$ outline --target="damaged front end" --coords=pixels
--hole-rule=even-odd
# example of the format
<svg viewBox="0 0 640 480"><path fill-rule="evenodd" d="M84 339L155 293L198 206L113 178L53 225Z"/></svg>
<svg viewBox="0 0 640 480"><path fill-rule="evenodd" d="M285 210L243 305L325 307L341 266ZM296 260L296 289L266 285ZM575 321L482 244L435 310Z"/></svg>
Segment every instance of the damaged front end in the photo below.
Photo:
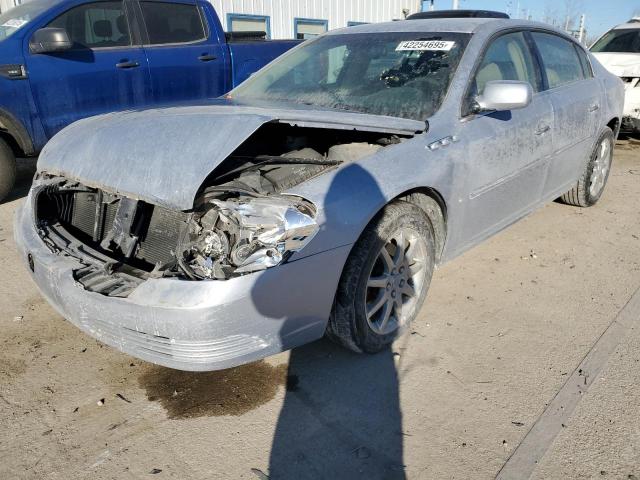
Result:
<svg viewBox="0 0 640 480"><path fill-rule="evenodd" d="M126 297L140 284L150 278L172 277L187 280L223 280L273 267L287 261L291 254L304 248L318 231L317 207L306 199L287 194L287 190L344 162L356 160L403 140L395 135L382 135L371 132L339 131L268 124L250 137L213 171L203 183L190 211L178 211L59 176L41 173L34 183L33 194L35 221L39 236L54 253L74 257L83 266L73 271L74 279L87 290L109 296Z"/></svg>

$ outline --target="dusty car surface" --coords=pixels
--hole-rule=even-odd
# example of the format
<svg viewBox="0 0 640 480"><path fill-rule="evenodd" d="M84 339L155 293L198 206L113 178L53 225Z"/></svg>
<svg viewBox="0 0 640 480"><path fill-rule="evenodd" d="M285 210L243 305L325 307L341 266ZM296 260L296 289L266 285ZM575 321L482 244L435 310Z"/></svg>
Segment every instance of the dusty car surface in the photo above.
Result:
<svg viewBox="0 0 640 480"><path fill-rule="evenodd" d="M458 18L393 22L333 31L293 49L214 104L112 114L79 121L58 134L43 150L32 190L16 218L16 238L23 257L41 291L59 312L87 333L123 351L155 363L186 370L210 370L230 367L328 336L354 351L377 352L405 332L425 299L434 267L455 257L549 201L561 197L566 203L587 207L598 201L607 179L623 106L623 84L571 38L542 24L506 19Z"/></svg>
<svg viewBox="0 0 640 480"><path fill-rule="evenodd" d="M640 17L636 17L624 24L618 26L607 32L599 39L594 44L591 48L593 55L612 73L621 78L625 87L625 100L622 123L623 128L640 132Z"/></svg>

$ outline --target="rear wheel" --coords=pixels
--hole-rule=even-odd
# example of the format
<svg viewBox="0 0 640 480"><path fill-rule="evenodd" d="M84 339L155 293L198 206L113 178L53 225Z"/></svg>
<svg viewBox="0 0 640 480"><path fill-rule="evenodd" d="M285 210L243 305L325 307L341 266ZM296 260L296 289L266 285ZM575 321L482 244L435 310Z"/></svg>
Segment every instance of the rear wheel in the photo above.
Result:
<svg viewBox="0 0 640 480"><path fill-rule="evenodd" d="M610 171L613 157L614 135L612 131L607 126L601 135L582 175L575 186L568 192L561 196L561 200L566 204L583 207L593 206L597 202L603 193Z"/></svg>
<svg viewBox="0 0 640 480"><path fill-rule="evenodd" d="M327 336L353 351L378 352L407 330L425 300L434 267L435 249L433 229L425 213L418 206L402 201L398 201L388 205L367 227L355 245L346 263L339 285L331 317L327 329Z"/></svg>
<svg viewBox="0 0 640 480"><path fill-rule="evenodd" d="M15 156L12 150L4 140L0 139L0 203L5 199L12 189L15 183L16 175L16 161Z"/></svg>

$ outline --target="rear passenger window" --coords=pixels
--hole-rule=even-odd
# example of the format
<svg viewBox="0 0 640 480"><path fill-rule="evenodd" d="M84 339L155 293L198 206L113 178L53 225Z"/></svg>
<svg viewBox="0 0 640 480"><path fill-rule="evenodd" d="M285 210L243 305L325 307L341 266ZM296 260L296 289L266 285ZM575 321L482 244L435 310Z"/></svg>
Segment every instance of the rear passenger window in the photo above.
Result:
<svg viewBox="0 0 640 480"><path fill-rule="evenodd" d="M537 32L533 32L532 35L535 41L541 56L544 68L549 85L549 88L554 88L583 79L584 77L583 68L579 57L573 43L556 35Z"/></svg>
<svg viewBox="0 0 640 480"><path fill-rule="evenodd" d="M193 4L169 3L142 1L140 3L149 39L149 44L164 44L187 43L202 40L206 37L203 23L197 6Z"/></svg>
<svg viewBox="0 0 640 480"><path fill-rule="evenodd" d="M47 27L65 29L71 41L77 46L95 49L130 45L130 39L128 25L123 9L123 4L119 1L109 1L81 5L67 11L49 23Z"/></svg>

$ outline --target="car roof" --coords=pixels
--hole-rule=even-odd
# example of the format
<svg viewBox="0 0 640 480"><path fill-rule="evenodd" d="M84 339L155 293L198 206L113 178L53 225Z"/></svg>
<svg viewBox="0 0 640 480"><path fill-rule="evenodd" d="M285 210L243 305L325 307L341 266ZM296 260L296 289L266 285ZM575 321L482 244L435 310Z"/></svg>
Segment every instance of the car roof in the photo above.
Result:
<svg viewBox="0 0 640 480"><path fill-rule="evenodd" d="M634 17L634 18L630 20L626 23L619 25L613 28L612 30L625 29L640 29L640 17Z"/></svg>
<svg viewBox="0 0 640 480"><path fill-rule="evenodd" d="M543 23L524 20L495 18L445 18L404 20L380 23L359 25L330 31L326 35L354 34L359 33L410 32L431 33L443 32L458 33L475 33L481 30L495 31L510 27L539 28L562 33L554 27Z"/></svg>

